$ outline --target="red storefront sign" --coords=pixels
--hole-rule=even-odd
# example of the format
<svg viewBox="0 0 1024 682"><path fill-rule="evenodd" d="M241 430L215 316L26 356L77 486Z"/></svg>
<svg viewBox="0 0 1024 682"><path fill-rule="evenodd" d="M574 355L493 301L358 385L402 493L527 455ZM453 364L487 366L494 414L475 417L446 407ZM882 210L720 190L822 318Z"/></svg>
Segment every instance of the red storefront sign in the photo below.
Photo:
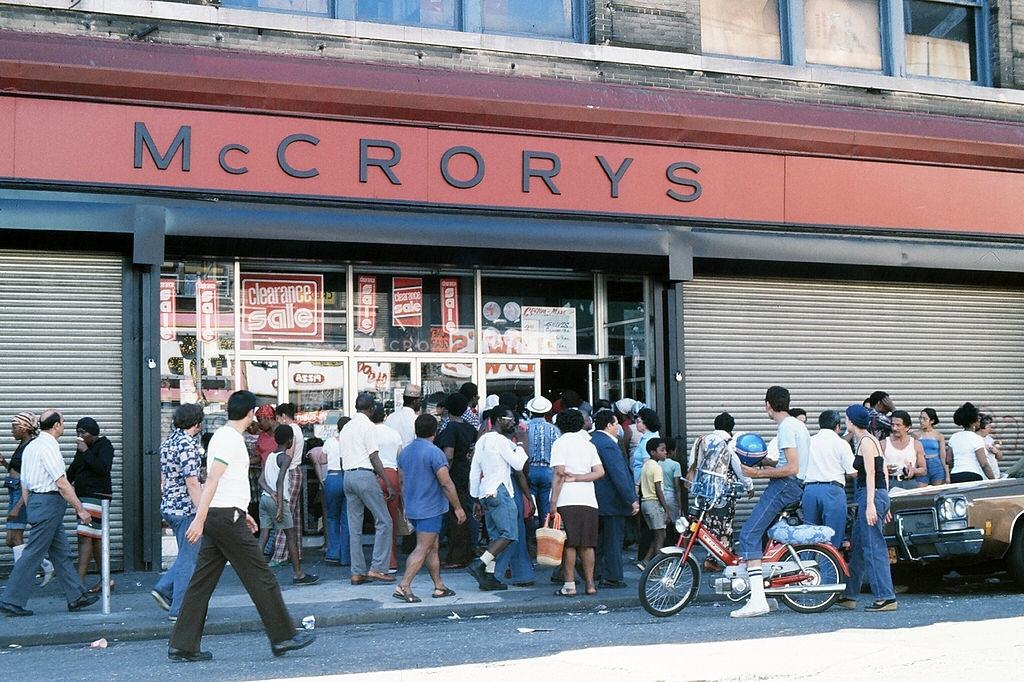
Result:
<svg viewBox="0 0 1024 682"><path fill-rule="evenodd" d="M307 274L243 274L240 278L242 304L241 311L241 333L245 337L277 341L295 340L324 341L323 276Z"/></svg>
<svg viewBox="0 0 1024 682"><path fill-rule="evenodd" d="M1024 210L1024 172L778 153L728 151L670 145L568 138L229 112L135 106L0 95L0 181L172 189L264 196L292 195L361 201L574 213L704 219L763 224L938 230L991 234L1023 234L1020 216Z"/></svg>
<svg viewBox="0 0 1024 682"><path fill-rule="evenodd" d="M160 281L159 300L160 338L163 340L174 340L176 337L176 328L177 324L176 313L176 301L177 283L175 279L162 279Z"/></svg>
<svg viewBox="0 0 1024 682"><path fill-rule="evenodd" d="M199 339L203 342L214 342L220 337L217 326L218 318L218 302L217 281L207 279L198 279L195 286L196 294L197 324Z"/></svg>
<svg viewBox="0 0 1024 682"><path fill-rule="evenodd" d="M376 277L368 275L360 275L357 282L356 315L356 331L366 335L373 335L376 329L377 306L376 301Z"/></svg>
<svg viewBox="0 0 1024 682"><path fill-rule="evenodd" d="M392 326L403 328L417 328L422 326L423 289L422 278L400 277L393 277L392 282Z"/></svg>

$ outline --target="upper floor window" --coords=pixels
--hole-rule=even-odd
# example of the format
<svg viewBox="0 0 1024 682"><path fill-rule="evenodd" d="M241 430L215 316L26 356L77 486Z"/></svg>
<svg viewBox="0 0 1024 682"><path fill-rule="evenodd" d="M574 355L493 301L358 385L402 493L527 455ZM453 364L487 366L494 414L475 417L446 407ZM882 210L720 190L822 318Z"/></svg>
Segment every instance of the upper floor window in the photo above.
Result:
<svg viewBox="0 0 1024 682"><path fill-rule="evenodd" d="M221 0L222 6L317 15L334 18L475 32L522 35L580 41L584 39L581 0Z"/></svg>
<svg viewBox="0 0 1024 682"><path fill-rule="evenodd" d="M811 65L872 71L895 76L920 76L969 81L987 85L990 81L986 33L988 10L986 0L701 0L701 25L703 53L775 61L799 66Z"/></svg>

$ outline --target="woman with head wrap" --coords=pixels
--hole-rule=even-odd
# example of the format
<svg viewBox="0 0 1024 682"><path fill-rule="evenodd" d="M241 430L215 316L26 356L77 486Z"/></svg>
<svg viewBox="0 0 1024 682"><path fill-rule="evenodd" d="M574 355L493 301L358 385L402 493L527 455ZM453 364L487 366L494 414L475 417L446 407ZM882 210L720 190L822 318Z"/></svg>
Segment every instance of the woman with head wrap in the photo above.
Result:
<svg viewBox="0 0 1024 682"><path fill-rule="evenodd" d="M100 428L96 420L90 417L83 417L76 424L77 442L76 454L66 473L68 481L73 484L76 494L92 517L91 524L78 524L79 552L78 572L83 579L92 560L100 570L100 549L102 514L101 500L112 498L111 472L113 464L114 450L110 440L100 434ZM95 594L102 589L98 582L88 591Z"/></svg>
<svg viewBox="0 0 1024 682"><path fill-rule="evenodd" d="M11 436L19 442L9 461L0 454L0 465L9 470L4 484L9 492L6 543L13 551L15 563L19 560L24 549L24 531L27 526L27 512L22 500L22 488L20 476L22 456L24 449L39 434L39 421L37 416L30 412L23 412L13 416L11 424ZM53 564L48 560L44 560L43 565L44 574L43 585L47 584L54 575Z"/></svg>
<svg viewBox="0 0 1024 682"><path fill-rule="evenodd" d="M846 409L847 429L853 434L858 444L854 460L854 467L857 472L857 484L855 498L858 509L851 541L851 553L846 591L837 603L841 608L854 609L864 577L868 580L876 601L864 609L868 611L895 611L897 607L890 571L887 547L882 529L890 504L886 471L880 441L868 430L873 422L869 409L860 404L853 404Z"/></svg>

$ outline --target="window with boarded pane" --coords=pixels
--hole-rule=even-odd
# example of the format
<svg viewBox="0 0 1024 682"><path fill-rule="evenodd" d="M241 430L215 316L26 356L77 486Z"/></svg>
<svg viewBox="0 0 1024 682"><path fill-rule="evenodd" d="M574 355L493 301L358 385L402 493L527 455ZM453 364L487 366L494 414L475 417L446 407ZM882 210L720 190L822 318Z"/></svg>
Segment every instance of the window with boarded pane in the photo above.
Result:
<svg viewBox="0 0 1024 682"><path fill-rule="evenodd" d="M702 49L704 53L772 60L781 60L782 56L779 4L779 0L701 0L701 31Z"/></svg>
<svg viewBox="0 0 1024 682"><path fill-rule="evenodd" d="M962 80L977 80L976 8L964 5L920 0L907 0L904 5L904 25L906 45L906 65L908 74Z"/></svg>
<svg viewBox="0 0 1024 682"><path fill-rule="evenodd" d="M804 0L804 25L806 62L816 64L874 70L882 70L881 10L879 0Z"/></svg>

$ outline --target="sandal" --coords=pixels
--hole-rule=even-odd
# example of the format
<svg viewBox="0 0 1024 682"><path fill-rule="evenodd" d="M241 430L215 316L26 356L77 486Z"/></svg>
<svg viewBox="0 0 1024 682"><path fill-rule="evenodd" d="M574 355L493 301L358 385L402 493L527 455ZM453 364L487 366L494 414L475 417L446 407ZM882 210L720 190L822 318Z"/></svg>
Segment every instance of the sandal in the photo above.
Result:
<svg viewBox="0 0 1024 682"><path fill-rule="evenodd" d="M446 586L442 589L435 589L431 596L436 599L441 598L451 597L456 595L456 592Z"/></svg>
<svg viewBox="0 0 1024 682"><path fill-rule="evenodd" d="M100 594L102 591L102 581L97 583L88 589L86 593L93 594ZM115 580L110 580L109 586L110 592L113 592L115 588Z"/></svg>
<svg viewBox="0 0 1024 682"><path fill-rule="evenodd" d="M554 594L555 596L568 597L576 597L578 593L574 590L567 590L564 586L558 590Z"/></svg>
<svg viewBox="0 0 1024 682"><path fill-rule="evenodd" d="M397 587L392 595L394 599L407 603L418 603L422 600L411 592L412 591L406 592L400 587Z"/></svg>

